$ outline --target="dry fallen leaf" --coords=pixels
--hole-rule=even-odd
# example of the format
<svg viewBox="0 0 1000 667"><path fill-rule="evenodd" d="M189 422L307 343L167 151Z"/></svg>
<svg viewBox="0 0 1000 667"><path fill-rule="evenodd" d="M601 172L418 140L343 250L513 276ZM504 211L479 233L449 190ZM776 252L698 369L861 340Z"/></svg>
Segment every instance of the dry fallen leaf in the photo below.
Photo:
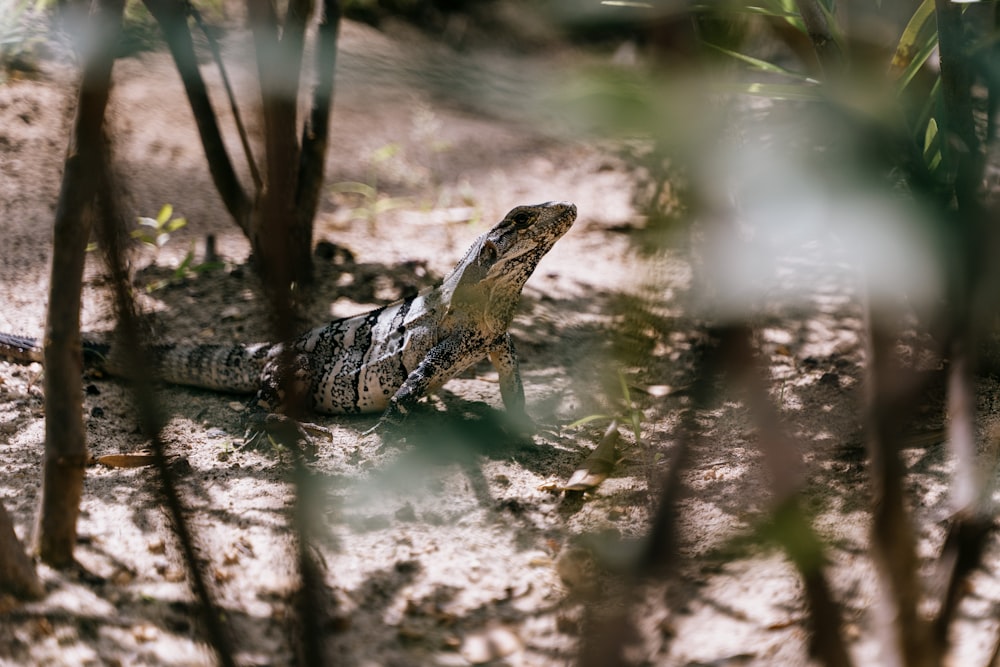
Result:
<svg viewBox="0 0 1000 667"><path fill-rule="evenodd" d="M136 453L114 454L100 456L95 459L97 463L110 467L117 468L134 468L148 466L154 464L155 459L154 455L148 452L138 452Z"/></svg>
<svg viewBox="0 0 1000 667"><path fill-rule="evenodd" d="M612 421L600 442L594 450L583 462L561 489L565 491L592 491L603 482L614 468L616 461L616 445L620 437L617 421Z"/></svg>

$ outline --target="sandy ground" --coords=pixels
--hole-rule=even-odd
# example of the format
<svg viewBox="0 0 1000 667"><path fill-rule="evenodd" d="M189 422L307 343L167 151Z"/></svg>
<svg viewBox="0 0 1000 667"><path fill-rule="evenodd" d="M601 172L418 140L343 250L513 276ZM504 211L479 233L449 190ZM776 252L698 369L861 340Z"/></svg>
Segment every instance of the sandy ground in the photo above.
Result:
<svg viewBox="0 0 1000 667"><path fill-rule="evenodd" d="M643 536L674 441L689 364L695 333L685 312L692 271L684 239L668 239L657 254L642 253L633 238L644 223L633 208L634 178L609 145L566 138L556 117L532 110L526 90L544 90L582 56L568 51L465 53L457 60L446 49L400 27L386 34L348 22L344 27L328 174L315 237L349 250L353 258L317 261L318 288L308 316L316 323L392 301L439 280L481 232L516 204L562 199L576 202L580 219L543 262L525 289L515 327L530 412L542 428L529 445L475 428L500 408L496 373L485 363L451 382L413 417L410 445L384 449L378 436L362 436L374 418L319 418L335 434L314 464L326 490L316 512L325 533L317 546L338 615L323 640L336 665L559 665L573 663L589 599L615 604L616 577L592 567L584 546ZM737 396L724 396L715 408L698 415L706 436L685 479L681 560L668 582L646 588L635 610L642 636L633 647L640 665L809 665L802 586L784 557L745 536L768 510L768 483L745 408ZM80 525L79 560L95 577L82 579L40 567L49 595L38 603L0 602L0 663L210 665L186 578L148 469L88 468ZM153 216L167 202L190 223L158 251L136 249L137 285L167 284L143 293L142 301L164 339L262 340L267 336L265 308L246 260L249 247L225 213L212 187L178 79L166 54L152 52L116 64L112 124L118 160L137 215ZM859 665L883 665L873 569L866 552L869 511L859 429L861 317L852 276L832 269L794 310L771 307L756 323L773 393L807 463L809 508L831 547L830 577L845 607L848 634ZM290 545L288 463L278 455L240 450L244 398L166 387L159 397L172 416L166 434L207 570L240 647L240 664L290 664L287 624L295 575ZM0 329L32 336L44 329L51 228L75 87L72 69L51 65L39 78L0 85ZM44 420L40 368L0 364L0 497L27 542L37 507ZM568 477L599 439L606 421L568 429L581 416L623 413L620 370L642 415L642 443L622 427L621 463L595 494L564 498L538 487ZM88 379L84 402L90 448L97 456L144 448L125 386L109 379ZM983 664L992 647L1000 595L995 543L963 609L954 665ZM947 460L939 443L910 453L916 510L923 521L921 555L936 554L947 509ZM113 322L96 255L88 264L83 319L87 331L109 331ZM358 205L333 185L350 181L372 183L396 205L371 219L350 214ZM227 53L245 108L252 108L254 72L245 34L227 39ZM190 249L199 257L208 233L216 235L225 268L168 280Z"/></svg>

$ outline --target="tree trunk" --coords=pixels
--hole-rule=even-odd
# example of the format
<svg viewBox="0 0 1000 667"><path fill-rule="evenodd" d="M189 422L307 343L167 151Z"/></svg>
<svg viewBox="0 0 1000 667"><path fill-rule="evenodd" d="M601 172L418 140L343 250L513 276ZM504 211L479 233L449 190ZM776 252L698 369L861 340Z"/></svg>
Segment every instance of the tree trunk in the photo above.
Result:
<svg viewBox="0 0 1000 667"><path fill-rule="evenodd" d="M80 315L83 268L92 219L104 115L109 96L115 47L118 41L124 4L122 0L95 0L90 19L92 50L84 54L84 66L76 115L67 153L55 222L44 354L46 427L41 504L36 534L38 552L43 561L55 567L72 565L85 462L87 455L82 415L82 360L80 330Z"/></svg>

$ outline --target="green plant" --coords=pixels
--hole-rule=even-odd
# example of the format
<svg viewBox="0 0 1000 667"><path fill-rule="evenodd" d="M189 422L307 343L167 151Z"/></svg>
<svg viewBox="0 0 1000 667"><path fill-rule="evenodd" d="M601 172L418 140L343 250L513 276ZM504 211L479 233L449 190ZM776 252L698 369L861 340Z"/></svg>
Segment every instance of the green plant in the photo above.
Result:
<svg viewBox="0 0 1000 667"><path fill-rule="evenodd" d="M131 232L131 237L154 249L159 250L169 241L172 233L186 226L187 222L185 218L173 218L173 206L166 203L160 210L155 218L139 216L138 221L138 228Z"/></svg>
<svg viewBox="0 0 1000 667"><path fill-rule="evenodd" d="M168 243L173 233L186 226L187 222L185 218L173 218L173 206L167 203L160 210L155 218L145 217L138 217L138 228L131 232L131 237L138 240L157 254L162 247ZM194 264L194 241L183 259L168 278L152 281L144 287L147 292L155 291L173 283L178 282L191 275L213 270L221 267L222 263L216 261ZM155 255L152 263L156 263Z"/></svg>

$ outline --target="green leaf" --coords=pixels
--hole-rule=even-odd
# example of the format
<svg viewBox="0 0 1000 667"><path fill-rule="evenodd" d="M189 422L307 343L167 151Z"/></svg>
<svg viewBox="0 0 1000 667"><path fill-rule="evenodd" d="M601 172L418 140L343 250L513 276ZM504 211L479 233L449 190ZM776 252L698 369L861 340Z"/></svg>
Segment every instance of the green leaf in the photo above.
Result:
<svg viewBox="0 0 1000 667"><path fill-rule="evenodd" d="M749 14L765 16L790 20L800 20L800 14L794 10L787 10L751 5L726 6L726 12L736 14ZM692 7L696 11L704 11L716 12L720 7L716 4L699 4Z"/></svg>
<svg viewBox="0 0 1000 667"><path fill-rule="evenodd" d="M210 262L204 262L190 268L194 273L203 273L221 269L225 267L225 263L221 261L214 261Z"/></svg>
<svg viewBox="0 0 1000 667"><path fill-rule="evenodd" d="M936 119L932 118L928 122L925 130L924 145L923 153L925 157L928 155L937 136L938 130Z"/></svg>
<svg viewBox="0 0 1000 667"><path fill-rule="evenodd" d="M407 206L409 202L406 198L395 198L387 197L376 201L373 207L373 212L376 214L382 213L391 210Z"/></svg>
<svg viewBox="0 0 1000 667"><path fill-rule="evenodd" d="M182 228L187 225L187 220L184 218L174 218L167 223L165 230L166 232L170 233Z"/></svg>
<svg viewBox="0 0 1000 667"><path fill-rule="evenodd" d="M911 59L903 70L896 76L897 94L901 93L910 83L926 62L937 46L938 41L936 31L927 37L925 42L918 52ZM890 71L890 76L896 73L895 67L896 59L894 56L893 65Z"/></svg>
<svg viewBox="0 0 1000 667"><path fill-rule="evenodd" d="M929 19L934 13L934 0L923 0L908 22L902 33L891 62L890 72L901 72L910 66L915 56L918 52L918 43L925 41L921 37L923 30ZM936 42L936 30L934 30L934 38Z"/></svg>
<svg viewBox="0 0 1000 667"><path fill-rule="evenodd" d="M617 373L622 394L627 409L632 410L632 403L627 383L623 372L619 369Z"/></svg>
<svg viewBox="0 0 1000 667"><path fill-rule="evenodd" d="M936 171L942 160L942 154L940 148L940 141L938 135L938 125L933 117L928 121L925 133L924 142L923 157L929 171L932 172Z"/></svg>
<svg viewBox="0 0 1000 667"><path fill-rule="evenodd" d="M173 211L173 207L169 204L165 204L160 210L158 214L156 219L158 226L162 226L171 218Z"/></svg>
<svg viewBox="0 0 1000 667"><path fill-rule="evenodd" d="M807 32L803 21L794 0L765 0L761 4L755 7L759 14L782 19L795 29L803 33Z"/></svg>
<svg viewBox="0 0 1000 667"><path fill-rule="evenodd" d="M189 251L178 266L173 273L173 279L180 279L185 276L189 267L193 261L194 257L193 251Z"/></svg>

